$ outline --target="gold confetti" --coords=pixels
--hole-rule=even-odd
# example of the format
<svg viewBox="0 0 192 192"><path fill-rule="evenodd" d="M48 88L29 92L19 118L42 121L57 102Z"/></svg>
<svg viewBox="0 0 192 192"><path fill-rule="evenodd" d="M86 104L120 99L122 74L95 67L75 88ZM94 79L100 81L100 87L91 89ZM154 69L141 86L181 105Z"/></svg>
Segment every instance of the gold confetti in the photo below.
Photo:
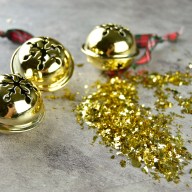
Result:
<svg viewBox="0 0 192 192"><path fill-rule="evenodd" d="M64 93L62 97L61 98L73 101L75 100L76 94L71 92L71 90L67 88L65 88L64 91Z"/></svg>
<svg viewBox="0 0 192 192"><path fill-rule="evenodd" d="M121 160L120 163L121 167L126 167L126 161L125 160Z"/></svg>
<svg viewBox="0 0 192 192"><path fill-rule="evenodd" d="M47 99L49 99L54 100L58 98L57 96L53 95L48 95L44 97Z"/></svg>
<svg viewBox="0 0 192 192"><path fill-rule="evenodd" d="M158 180L163 176L167 181L171 181L178 183L184 167L189 164L189 160L191 160L192 156L186 148L185 148L180 129L174 134L172 132L172 126L175 118L185 118L175 112L165 113L167 108L172 108L174 103L170 102L169 98L171 94L173 98L181 107L181 112L191 114L192 107L191 104L191 97L187 98L182 98L180 93L175 89L169 88L168 85L176 86L191 86L192 77L189 72L183 73L179 72L167 73L164 75L157 73L150 74L145 72L143 75L126 75L121 79L117 77L112 78L105 83L96 82L93 87L97 90L90 95L83 98L83 101L77 106L76 111L77 120L82 126L85 122L90 128L96 129L96 135L94 138L94 142L99 137L102 139L101 143L116 150L116 155L119 154L125 156L134 167L138 167L145 173L151 174L154 179ZM146 104L140 104L140 101L138 91L141 84L146 89L154 91L156 113L153 112L151 108L147 107ZM124 168L126 165L126 161L121 159L120 164ZM176 127L180 128L182 126L177 123ZM110 157L114 159L115 155Z"/></svg>
<svg viewBox="0 0 192 192"><path fill-rule="evenodd" d="M175 96L174 99L178 101L178 105L180 105L182 109L181 112L184 113L192 114L192 96L188 98L183 98Z"/></svg>
<svg viewBox="0 0 192 192"><path fill-rule="evenodd" d="M186 186L188 188L191 186L187 183Z"/></svg>
<svg viewBox="0 0 192 192"><path fill-rule="evenodd" d="M85 65L81 63L80 64L76 64L77 67L83 67Z"/></svg>
<svg viewBox="0 0 192 192"><path fill-rule="evenodd" d="M111 159L115 159L115 155L113 155L112 154Z"/></svg>
<svg viewBox="0 0 192 192"><path fill-rule="evenodd" d="M73 101L75 100L76 94L71 92L72 91L68 88L65 88L64 90L64 94L60 96L50 95L46 95L45 98L48 99L52 100L59 99L65 99Z"/></svg>
<svg viewBox="0 0 192 192"><path fill-rule="evenodd" d="M190 169L189 173L191 174L191 179L192 177L192 169Z"/></svg>

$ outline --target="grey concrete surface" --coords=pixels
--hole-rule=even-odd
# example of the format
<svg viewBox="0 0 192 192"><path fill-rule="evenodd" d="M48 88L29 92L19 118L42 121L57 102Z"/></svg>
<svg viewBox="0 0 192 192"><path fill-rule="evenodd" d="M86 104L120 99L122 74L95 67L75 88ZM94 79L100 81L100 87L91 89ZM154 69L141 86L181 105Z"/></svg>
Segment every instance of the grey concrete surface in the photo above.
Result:
<svg viewBox="0 0 192 192"><path fill-rule="evenodd" d="M72 110L76 104L78 104L84 91L84 85L89 85L96 80L106 80L101 76L99 71L87 63L85 56L81 53L80 48L86 37L95 25L111 22L121 24L129 27L133 33L157 33L162 35L168 32L177 30L181 27L185 27L185 31L178 43L174 44L165 43L158 46L154 52L152 61L143 68L153 71L161 71L162 73L171 70L184 70L187 65L192 59L192 0L128 0L99 0L95 1L87 0L49 0L45 1L39 0L0 0L0 29L4 30L12 28L22 28L38 36L44 35L53 37L60 41L69 49L73 56L76 64L81 63L86 64L81 68L76 67L72 78L67 86L72 92L80 92L75 101L61 100L50 100L44 99L47 111L46 116L43 122L38 128L26 133L11 135L0 135L0 192L117 192L181 192L192 191L192 180L184 173L179 184L169 183L162 179L161 182L154 181L150 176L145 174L128 164L126 168L119 167L119 159L111 160L109 150L100 144L90 145L95 131L86 129L82 131L76 122L75 116ZM5 39L0 39L0 73L10 73L9 64L11 56L17 47ZM186 140L190 138L192 134L191 123L191 117L186 114L183 131L183 136ZM150 102L148 99L148 93L145 93L144 102ZM192 145L186 142L187 147L192 153ZM57 95L63 95L63 89L55 93ZM185 171L187 174L192 165L186 167ZM49 94L43 93L44 97ZM186 187L187 183L191 187Z"/></svg>

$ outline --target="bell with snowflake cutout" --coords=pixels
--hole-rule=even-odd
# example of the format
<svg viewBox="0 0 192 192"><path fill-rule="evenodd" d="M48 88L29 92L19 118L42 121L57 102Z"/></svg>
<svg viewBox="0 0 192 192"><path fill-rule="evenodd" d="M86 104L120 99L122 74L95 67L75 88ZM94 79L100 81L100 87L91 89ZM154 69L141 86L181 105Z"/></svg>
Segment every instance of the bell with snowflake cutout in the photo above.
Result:
<svg viewBox="0 0 192 192"><path fill-rule="evenodd" d="M4 75L0 75L0 133L14 133L23 132L31 129L37 126L41 122L43 118L45 113L44 106L40 91L36 87L33 83L28 80L20 75L16 74L8 74Z"/></svg>
<svg viewBox="0 0 192 192"><path fill-rule="evenodd" d="M30 39L20 46L14 53L11 60L11 69L13 73L18 73L34 83L40 90L45 91L55 91L63 87L68 82L71 77L73 73L74 65L73 59L70 53L61 43L54 39L49 37L35 37Z"/></svg>

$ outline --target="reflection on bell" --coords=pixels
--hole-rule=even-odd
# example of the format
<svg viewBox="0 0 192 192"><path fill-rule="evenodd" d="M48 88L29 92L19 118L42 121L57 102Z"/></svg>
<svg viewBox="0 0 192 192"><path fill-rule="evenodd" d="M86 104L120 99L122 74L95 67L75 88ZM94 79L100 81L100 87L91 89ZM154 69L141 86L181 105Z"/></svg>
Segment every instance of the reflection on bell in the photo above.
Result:
<svg viewBox="0 0 192 192"><path fill-rule="evenodd" d="M36 87L29 81L23 77L19 75L15 74L10 74L8 75L0 75L0 133L6 133L23 132L31 129L38 125L41 121L44 116L45 111L40 91L38 91Z"/></svg>
<svg viewBox="0 0 192 192"><path fill-rule="evenodd" d="M102 70L108 70L112 71L126 68L130 66L133 62L135 56L137 56L139 52L136 46L136 43L134 37L130 31L126 28L119 25L111 24L102 24L104 25L97 26L91 31L82 47L82 50L87 56L88 61L93 64L98 68Z"/></svg>
<svg viewBox="0 0 192 192"><path fill-rule="evenodd" d="M54 39L47 37L36 37L31 39L26 42L15 51L12 57L11 62L11 69L13 73L18 73L25 77L34 83L40 90L47 91L55 91L61 88L68 82L72 75L74 67L74 63L71 55L67 49L60 43Z"/></svg>

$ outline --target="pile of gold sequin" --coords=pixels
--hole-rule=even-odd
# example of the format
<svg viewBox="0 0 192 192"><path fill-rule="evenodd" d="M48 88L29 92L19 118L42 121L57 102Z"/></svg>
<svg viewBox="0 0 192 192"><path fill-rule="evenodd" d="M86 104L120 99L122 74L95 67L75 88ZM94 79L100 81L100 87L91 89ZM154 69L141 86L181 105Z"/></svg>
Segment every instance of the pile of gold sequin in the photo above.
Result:
<svg viewBox="0 0 192 192"><path fill-rule="evenodd" d="M181 93L177 89L178 86L185 86L189 89L192 81L192 76L189 71L185 73L177 72L170 72L162 75L158 73L145 73L141 75L135 75L125 74L124 78L115 77L108 80L108 82L104 83L97 82L95 85L96 89L91 95L86 96L76 109L77 119L82 126L85 122L90 127L96 130L95 140L99 135L102 139L102 143L116 150L116 154L125 156L132 165L141 169L144 173L149 173L156 179L160 179L161 177L165 177L167 181L179 182L184 166L189 164L189 160L192 160L192 155L184 146L184 141L181 136L181 126L174 123L175 117L184 118L183 113L187 115L192 114L192 98L190 90L189 91L189 97L183 98ZM154 107L146 107L147 103L142 104L139 95L139 90L143 87L145 91L153 90L155 100ZM174 112L168 112L165 110L173 107L173 103L181 107L181 114L177 114ZM121 159L120 166L125 167L127 161ZM168 101L170 96L175 101L173 102ZM177 128L175 132L173 131L173 127ZM116 155L112 155L112 160Z"/></svg>

